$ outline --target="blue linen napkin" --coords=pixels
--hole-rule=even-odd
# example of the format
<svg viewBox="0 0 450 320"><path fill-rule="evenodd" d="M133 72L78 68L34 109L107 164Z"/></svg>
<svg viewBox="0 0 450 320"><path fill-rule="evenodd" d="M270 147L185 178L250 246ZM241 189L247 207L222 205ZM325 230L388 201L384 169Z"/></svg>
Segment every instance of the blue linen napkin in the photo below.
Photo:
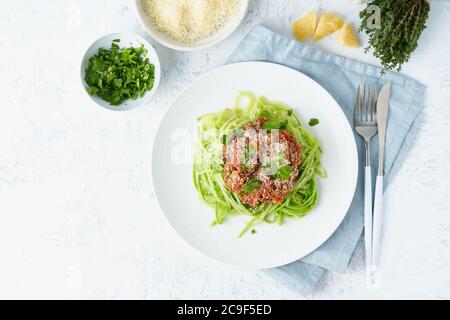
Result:
<svg viewBox="0 0 450 320"><path fill-rule="evenodd" d="M385 187L390 183L411 146L420 126L425 86L406 76L396 73L387 73L380 78L380 69L366 64L329 53L275 33L259 25L247 34L230 58L228 63L248 61L266 61L281 64L295 69L309 76L323 86L335 99L352 124L356 84L377 83L379 89L388 81L392 82L388 124L386 135L385 164ZM311 292L325 271L345 272L363 231L364 174L364 145L360 136L356 137L360 161L357 189L349 211L336 232L319 248L299 261L278 268L263 270L268 274L289 288L302 295L307 295ZM373 170L372 177L376 176L378 153L378 137L372 143L372 162Z"/></svg>

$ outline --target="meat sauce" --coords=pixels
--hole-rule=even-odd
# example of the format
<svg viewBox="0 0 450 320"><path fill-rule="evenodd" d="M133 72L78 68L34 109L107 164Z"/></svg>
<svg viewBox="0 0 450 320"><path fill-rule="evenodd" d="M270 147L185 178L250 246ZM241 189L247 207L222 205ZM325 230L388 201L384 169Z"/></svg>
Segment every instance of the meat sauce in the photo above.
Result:
<svg viewBox="0 0 450 320"><path fill-rule="evenodd" d="M240 132L233 134L223 148L224 168L224 179L226 188L239 196L243 203L254 206L264 203L281 204L292 189L299 174L298 168L301 163L301 147L292 135L286 130L273 130L269 132L261 127L268 119L260 118L255 121L245 125ZM290 168L285 174L281 179L278 173L281 168ZM253 187L250 191L244 187L253 181Z"/></svg>

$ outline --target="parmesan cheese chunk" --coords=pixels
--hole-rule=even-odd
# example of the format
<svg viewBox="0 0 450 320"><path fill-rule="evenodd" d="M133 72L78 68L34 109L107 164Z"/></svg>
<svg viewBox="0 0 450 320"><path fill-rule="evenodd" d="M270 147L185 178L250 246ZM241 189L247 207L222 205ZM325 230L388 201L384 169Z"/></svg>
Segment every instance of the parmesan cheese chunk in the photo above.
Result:
<svg viewBox="0 0 450 320"><path fill-rule="evenodd" d="M316 28L317 20L317 13L313 11L312 11L305 16L293 22L293 35L299 40L303 42L307 40L308 38L314 34Z"/></svg>
<svg viewBox="0 0 450 320"><path fill-rule="evenodd" d="M346 23L345 23L338 33L337 40L345 46L349 47L358 48L360 47L360 43L357 35L350 24Z"/></svg>
<svg viewBox="0 0 450 320"><path fill-rule="evenodd" d="M318 41L324 38L333 33L342 27L343 23L342 18L331 13L324 13L321 17L319 21L319 23L314 34L313 39L314 42Z"/></svg>

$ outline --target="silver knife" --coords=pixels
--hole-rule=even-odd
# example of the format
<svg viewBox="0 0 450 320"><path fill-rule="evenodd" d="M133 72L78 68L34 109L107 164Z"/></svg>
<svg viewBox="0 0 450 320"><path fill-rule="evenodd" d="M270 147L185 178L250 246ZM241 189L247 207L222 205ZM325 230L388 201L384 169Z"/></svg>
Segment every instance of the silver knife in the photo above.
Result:
<svg viewBox="0 0 450 320"><path fill-rule="evenodd" d="M374 203L373 226L373 231L372 264L373 262L372 272L375 272L379 266L380 246L382 224L383 212L383 191L384 169L384 163L385 141L388 118L389 101L391 89L391 83L389 82L381 89L377 102L377 117L379 141L379 157L378 172L376 182Z"/></svg>

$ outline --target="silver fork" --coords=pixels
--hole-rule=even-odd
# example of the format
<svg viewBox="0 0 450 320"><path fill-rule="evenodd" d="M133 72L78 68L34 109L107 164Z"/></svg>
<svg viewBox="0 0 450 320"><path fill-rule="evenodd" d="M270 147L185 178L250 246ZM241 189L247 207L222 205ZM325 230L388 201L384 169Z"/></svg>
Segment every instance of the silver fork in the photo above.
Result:
<svg viewBox="0 0 450 320"><path fill-rule="evenodd" d="M363 96L360 100L360 86L358 85L354 114L354 124L355 130L360 136L364 138L365 144L365 178L364 213L364 222L365 232L364 230L365 244L366 270L368 277L372 275L372 190L371 167L371 157L370 152L371 138L376 135L378 130L377 125L377 118L376 114L377 110L377 100L378 94L376 84L374 85L373 100L371 97L371 90L370 85L364 84Z"/></svg>

